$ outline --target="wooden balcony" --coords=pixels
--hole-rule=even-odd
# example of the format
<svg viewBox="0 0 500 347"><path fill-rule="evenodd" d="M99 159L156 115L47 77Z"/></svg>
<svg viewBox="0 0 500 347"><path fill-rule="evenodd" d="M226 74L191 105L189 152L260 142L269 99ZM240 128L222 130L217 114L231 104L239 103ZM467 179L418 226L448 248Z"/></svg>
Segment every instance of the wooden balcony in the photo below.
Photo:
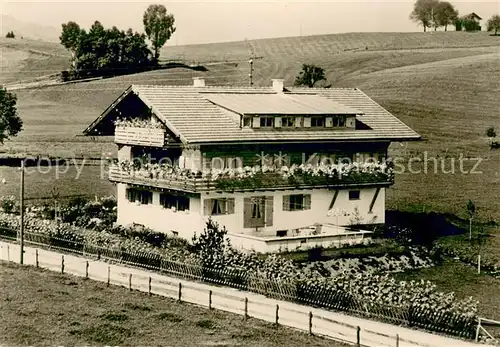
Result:
<svg viewBox="0 0 500 347"><path fill-rule="evenodd" d="M172 175L166 177L159 174L152 173L148 173L141 171L129 171L120 169L118 166L112 166L109 171L109 179L114 182L127 183L127 184L164 189L170 189L190 192L223 191L232 192L282 190L297 189L337 188L348 187L379 186L388 186L394 183L391 177L379 174L367 175L345 178L309 177L305 176L301 177L285 178L278 173L267 172L258 174L250 178L226 178L212 179L211 177L185 176L180 175L176 176Z"/></svg>
<svg viewBox="0 0 500 347"><path fill-rule="evenodd" d="M126 127L115 127L115 143L119 144L130 145L142 146L155 147L163 147L165 146L167 138L165 129L154 128Z"/></svg>

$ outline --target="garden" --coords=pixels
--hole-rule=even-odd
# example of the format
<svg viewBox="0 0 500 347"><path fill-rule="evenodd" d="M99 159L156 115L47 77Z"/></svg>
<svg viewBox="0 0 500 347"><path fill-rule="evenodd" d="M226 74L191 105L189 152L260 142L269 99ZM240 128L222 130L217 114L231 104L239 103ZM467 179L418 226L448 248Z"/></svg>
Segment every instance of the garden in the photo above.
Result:
<svg viewBox="0 0 500 347"><path fill-rule="evenodd" d="M116 203L113 198L103 198L92 201L77 199L57 209L50 205L29 207L25 215L25 226L26 240L49 246L100 256L104 259L127 262L177 275L257 292L273 297L330 308L372 318L470 338L474 336L477 317L477 302L471 298L459 299L451 292L440 292L432 282L421 280L395 280L392 274L409 270L430 267L439 259L439 254L429 251L425 246L411 245L400 246L392 241L384 240L382 246L395 251L372 255L343 250L346 254L351 252L350 256L336 256L326 260L298 261L279 255L261 255L254 253L244 253L233 249L226 237L227 231L210 220L202 232L194 236L192 242L170 237L139 225L133 225L125 227L115 225L116 215ZM15 238L21 224L14 198L1 199L0 234L4 237Z"/></svg>

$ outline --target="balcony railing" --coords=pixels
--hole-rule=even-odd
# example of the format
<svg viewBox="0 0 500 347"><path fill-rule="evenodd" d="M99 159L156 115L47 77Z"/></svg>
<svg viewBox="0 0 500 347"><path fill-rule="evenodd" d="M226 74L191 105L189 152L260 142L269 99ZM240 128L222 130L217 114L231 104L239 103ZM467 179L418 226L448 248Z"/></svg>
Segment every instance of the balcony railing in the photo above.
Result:
<svg viewBox="0 0 500 347"><path fill-rule="evenodd" d="M154 147L164 147L167 141L166 130L159 128L152 128L130 127L118 127L118 125L115 129L115 143L128 145L132 145Z"/></svg>
<svg viewBox="0 0 500 347"><path fill-rule="evenodd" d="M208 172L194 172L177 168L159 166L155 164L138 168L128 163L114 164L110 169L109 176L111 181L161 188L180 190L191 192L216 191L251 191L277 189L281 190L303 188L332 188L348 186L364 186L389 185L393 183L393 169L385 165L375 164L361 167L354 165L335 165L328 167L299 166L294 168L285 168L270 170L259 168L247 168L227 170L215 170Z"/></svg>

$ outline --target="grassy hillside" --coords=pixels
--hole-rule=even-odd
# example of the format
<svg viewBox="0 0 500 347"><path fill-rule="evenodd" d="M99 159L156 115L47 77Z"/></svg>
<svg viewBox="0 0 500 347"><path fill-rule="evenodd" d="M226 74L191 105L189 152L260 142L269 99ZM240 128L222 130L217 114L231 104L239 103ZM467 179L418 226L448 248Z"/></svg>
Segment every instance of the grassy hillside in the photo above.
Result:
<svg viewBox="0 0 500 347"><path fill-rule="evenodd" d="M80 132L131 83L164 84L192 84L192 76L204 76L208 85L247 85L249 46L253 47L256 58L254 65L254 84L259 85L270 85L270 78L285 78L286 84L291 85L303 62L318 64L326 70L329 85L346 87L358 87L424 136L425 141L409 144L407 150L397 144L392 147L392 155L402 154L446 158L445 168L449 170L452 156L456 161L459 155L482 158L479 168L480 174L450 174L434 173L431 163L426 174L412 174L407 172L398 176L395 187L388 192L389 207L410 208L412 204L434 210L461 213L468 198L473 199L486 218L500 218L500 202L496 198L499 194L500 151L489 151L484 133L487 126L496 126L500 132L498 100L500 96L500 58L499 54L500 38L490 36L486 33L439 32L435 33L359 33L305 37L165 48L162 52L163 58L191 60L204 63L208 71L202 72L181 68L163 70L85 83L17 91L20 112L25 123L25 130L18 138L5 144L2 149L9 154L22 152L69 156L73 154L98 156L104 151L114 151L113 143L95 142L74 135ZM470 160L465 167L470 169L475 162Z"/></svg>
<svg viewBox="0 0 500 347"><path fill-rule="evenodd" d="M0 317L0 344L7 346L25 346L29 345L56 346L84 345L99 346L251 346L271 347L287 345L347 347L348 345L314 336L281 326L277 328L271 324L253 319L245 321L239 315L208 309L185 303L180 303L168 298L153 296L116 286L106 287L106 284L84 279L4 262L0 262L0 279L3 283L0 298L2 313Z"/></svg>
<svg viewBox="0 0 500 347"><path fill-rule="evenodd" d="M8 39L3 36L0 39L0 84L29 80L39 77L57 73L64 69L68 68L70 61L70 56L63 46L57 43L26 39L21 39L19 36L14 39Z"/></svg>

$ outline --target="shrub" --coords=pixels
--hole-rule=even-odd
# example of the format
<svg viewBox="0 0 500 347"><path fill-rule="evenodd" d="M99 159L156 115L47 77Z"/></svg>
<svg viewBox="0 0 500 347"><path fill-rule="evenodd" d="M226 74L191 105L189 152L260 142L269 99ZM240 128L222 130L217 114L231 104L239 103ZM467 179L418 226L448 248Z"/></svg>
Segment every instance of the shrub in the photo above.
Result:
<svg viewBox="0 0 500 347"><path fill-rule="evenodd" d="M1 197L0 198L0 207L4 213L12 213L15 211L17 204L16 198L13 196L3 196Z"/></svg>
<svg viewBox="0 0 500 347"><path fill-rule="evenodd" d="M223 261L224 257L224 253L226 246L226 241L227 229L224 227L220 228L217 222L210 219L207 222L203 232L199 236L195 234L192 239L192 249L198 256L204 267L207 267L213 269L220 269L224 267Z"/></svg>

